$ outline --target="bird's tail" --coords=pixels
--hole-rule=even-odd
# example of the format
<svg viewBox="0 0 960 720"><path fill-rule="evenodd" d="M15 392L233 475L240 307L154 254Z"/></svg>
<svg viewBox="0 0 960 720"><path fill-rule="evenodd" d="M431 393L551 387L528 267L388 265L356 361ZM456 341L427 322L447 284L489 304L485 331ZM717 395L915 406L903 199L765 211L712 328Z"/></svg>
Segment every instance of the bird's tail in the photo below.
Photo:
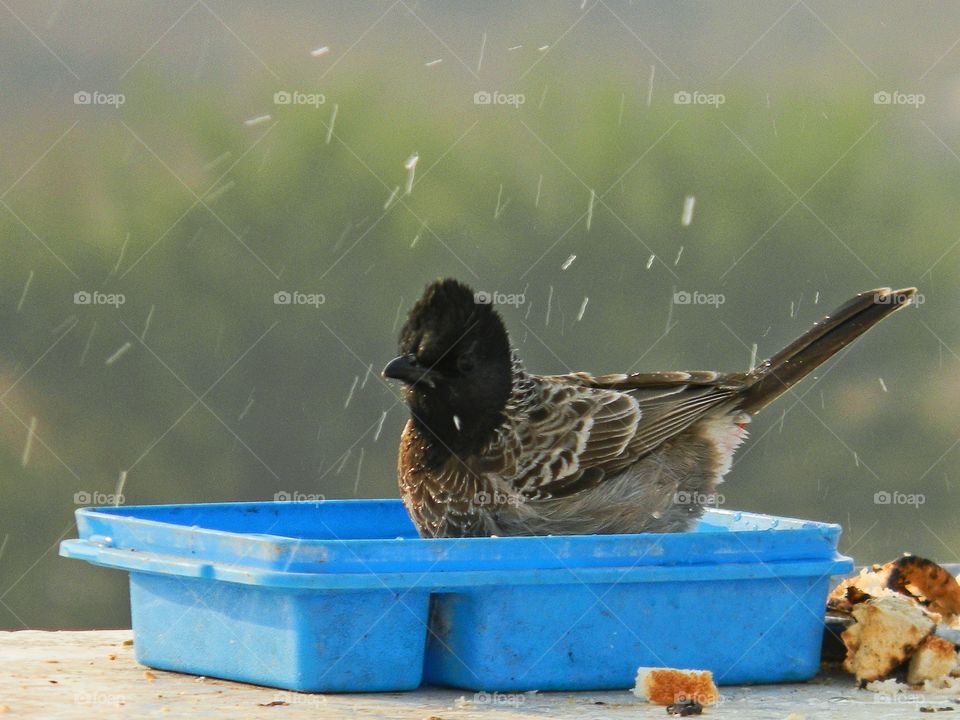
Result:
<svg viewBox="0 0 960 720"><path fill-rule="evenodd" d="M746 412L755 413L767 405L885 317L910 304L917 288L910 287L898 290L882 288L859 294L820 321L794 342L749 372L747 385L740 394L738 406Z"/></svg>

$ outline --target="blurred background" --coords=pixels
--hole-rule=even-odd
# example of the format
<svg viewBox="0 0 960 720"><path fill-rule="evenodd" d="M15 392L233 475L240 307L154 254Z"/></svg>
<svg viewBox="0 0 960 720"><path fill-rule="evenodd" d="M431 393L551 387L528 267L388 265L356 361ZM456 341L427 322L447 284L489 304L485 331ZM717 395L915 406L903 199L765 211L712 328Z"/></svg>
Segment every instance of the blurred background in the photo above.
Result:
<svg viewBox="0 0 960 720"><path fill-rule="evenodd" d="M407 309L430 280L451 274L494 296L530 370L541 372L688 369L741 370L776 351L849 296L881 285L919 285L922 302L888 320L758 417L722 490L724 507L838 522L845 527L840 549L864 564L911 551L943 561L958 561L960 353L960 7L948 2L627 2L616 0L535 3L295 2L279 7L215 0L151 3L1 0L0 36L0 628L128 627L125 575L57 557L58 541L75 535L73 511L87 505L269 500L285 496L396 497L395 453L406 410L378 372L392 356Z"/></svg>

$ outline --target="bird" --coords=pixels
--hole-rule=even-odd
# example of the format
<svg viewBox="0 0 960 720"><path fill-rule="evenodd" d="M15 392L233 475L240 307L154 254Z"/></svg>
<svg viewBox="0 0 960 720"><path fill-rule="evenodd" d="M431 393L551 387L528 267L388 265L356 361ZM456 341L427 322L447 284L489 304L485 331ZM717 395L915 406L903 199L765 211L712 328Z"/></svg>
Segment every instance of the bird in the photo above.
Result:
<svg viewBox="0 0 960 720"><path fill-rule="evenodd" d="M399 337L399 355L384 366L383 377L402 382L400 395L411 413L401 434L398 458L398 480L402 501L422 538L686 532L693 528L713 498L746 434L751 417L881 320L911 303L917 288L880 288L856 295L779 352L747 372L673 371L594 375L584 372L540 376L527 371L489 294L476 291L454 278L431 282L410 311Z"/></svg>

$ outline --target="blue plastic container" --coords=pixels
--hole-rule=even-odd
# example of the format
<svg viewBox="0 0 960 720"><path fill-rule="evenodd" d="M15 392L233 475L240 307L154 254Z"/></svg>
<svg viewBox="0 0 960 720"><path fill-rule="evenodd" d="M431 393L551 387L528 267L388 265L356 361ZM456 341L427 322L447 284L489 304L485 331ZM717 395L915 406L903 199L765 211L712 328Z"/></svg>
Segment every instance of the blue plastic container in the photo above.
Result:
<svg viewBox="0 0 960 720"><path fill-rule="evenodd" d="M349 500L318 503L245 503L78 509L79 540L64 541L60 554L130 571L136 658L145 665L296 690L326 692L412 689L424 682L487 691L631 688L638 665L710 669L722 684L798 681L814 676L818 667L824 604L830 576L850 572L853 563L836 552L840 526L718 510L708 511L694 533L420 540L399 500Z"/></svg>

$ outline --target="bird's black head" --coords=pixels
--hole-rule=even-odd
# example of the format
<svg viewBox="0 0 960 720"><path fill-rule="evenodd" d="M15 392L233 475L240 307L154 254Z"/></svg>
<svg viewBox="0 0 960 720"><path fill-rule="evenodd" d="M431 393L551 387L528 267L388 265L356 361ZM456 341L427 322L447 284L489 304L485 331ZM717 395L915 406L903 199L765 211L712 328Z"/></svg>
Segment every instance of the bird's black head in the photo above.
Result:
<svg viewBox="0 0 960 720"><path fill-rule="evenodd" d="M494 429L503 421L502 413L512 388L512 368L510 344L504 324L485 293L475 293L469 286L452 279L444 279L429 285L420 299L414 306L400 335L399 356L390 362L383 371L385 377L403 381L403 398L411 410L415 426L433 441L434 449L440 455L454 453L462 457L477 451L492 438Z"/></svg>

